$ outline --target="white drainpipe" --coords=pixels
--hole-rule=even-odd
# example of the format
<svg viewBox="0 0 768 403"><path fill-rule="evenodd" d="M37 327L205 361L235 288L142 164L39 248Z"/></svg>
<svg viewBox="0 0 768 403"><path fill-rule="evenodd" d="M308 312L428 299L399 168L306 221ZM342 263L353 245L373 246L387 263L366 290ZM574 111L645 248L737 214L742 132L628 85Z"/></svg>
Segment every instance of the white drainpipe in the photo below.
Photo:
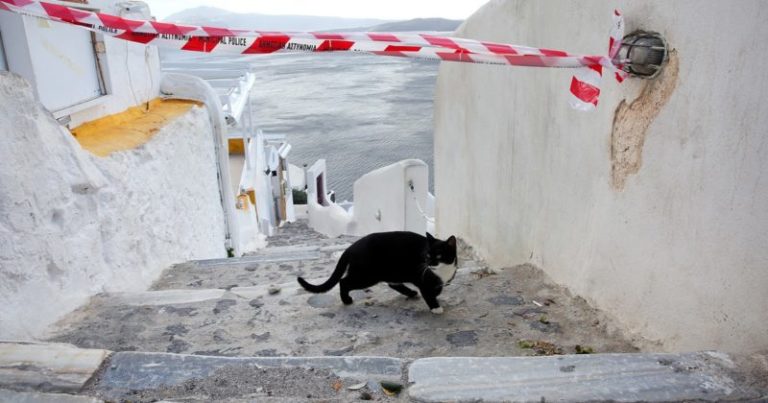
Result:
<svg viewBox="0 0 768 403"><path fill-rule="evenodd" d="M169 98L185 99L201 102L207 107L213 129L215 150L217 160L219 192L225 217L226 239L226 247L231 249L236 257L241 255L238 225L235 208L235 200L232 190L229 166L228 144L226 132L226 123L220 100L214 89L203 79L191 75L175 73L165 73L162 79L160 89L162 95Z"/></svg>

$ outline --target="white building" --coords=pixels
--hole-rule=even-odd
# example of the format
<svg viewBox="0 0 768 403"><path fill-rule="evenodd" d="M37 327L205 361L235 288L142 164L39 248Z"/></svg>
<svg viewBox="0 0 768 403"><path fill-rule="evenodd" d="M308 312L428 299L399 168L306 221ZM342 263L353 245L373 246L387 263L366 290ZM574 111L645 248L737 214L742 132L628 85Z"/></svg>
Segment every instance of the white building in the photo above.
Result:
<svg viewBox="0 0 768 403"><path fill-rule="evenodd" d="M194 259L214 258L247 252L262 244L263 237L282 221L292 219L292 203L282 190L290 187L285 159L291 146L258 134L251 123L241 119L253 81L238 75L224 83L176 73L162 73L156 48L128 42L50 20L0 11L0 70L0 96L0 236L0 339L27 339L40 337L47 326L98 292L143 290L169 265ZM70 7L139 19L152 18L145 3L92 0L88 4L66 3ZM245 139L249 163L231 179L228 146L230 137ZM268 167L270 172L253 173L251 167ZM257 212L252 202L264 198Z"/></svg>

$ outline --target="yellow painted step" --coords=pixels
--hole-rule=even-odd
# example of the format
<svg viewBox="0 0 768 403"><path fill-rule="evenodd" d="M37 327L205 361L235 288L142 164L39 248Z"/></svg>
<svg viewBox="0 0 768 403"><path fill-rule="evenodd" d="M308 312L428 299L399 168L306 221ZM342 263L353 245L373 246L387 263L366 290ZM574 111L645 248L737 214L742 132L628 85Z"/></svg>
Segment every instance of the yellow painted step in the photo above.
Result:
<svg viewBox="0 0 768 403"><path fill-rule="evenodd" d="M201 106L199 102L183 100L165 100L157 98L149 102L148 109L146 104L130 108L123 112L98 119L81 125L71 131L83 148L100 157L104 157L114 152L129 150L136 148L148 142L163 127L178 117L186 113L194 106Z"/></svg>
<svg viewBox="0 0 768 403"><path fill-rule="evenodd" d="M229 154L232 155L244 155L244 142L242 138L238 138L236 139L230 139L228 140L228 144Z"/></svg>

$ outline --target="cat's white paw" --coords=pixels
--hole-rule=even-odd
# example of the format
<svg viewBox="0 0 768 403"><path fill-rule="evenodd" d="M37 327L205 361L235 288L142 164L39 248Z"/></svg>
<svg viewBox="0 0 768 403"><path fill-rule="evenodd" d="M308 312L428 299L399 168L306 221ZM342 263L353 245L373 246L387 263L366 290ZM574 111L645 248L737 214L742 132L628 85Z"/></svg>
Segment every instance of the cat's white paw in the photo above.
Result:
<svg viewBox="0 0 768 403"><path fill-rule="evenodd" d="M431 312L434 314L443 314L444 312L444 311L443 307L439 307L437 308L431 309Z"/></svg>

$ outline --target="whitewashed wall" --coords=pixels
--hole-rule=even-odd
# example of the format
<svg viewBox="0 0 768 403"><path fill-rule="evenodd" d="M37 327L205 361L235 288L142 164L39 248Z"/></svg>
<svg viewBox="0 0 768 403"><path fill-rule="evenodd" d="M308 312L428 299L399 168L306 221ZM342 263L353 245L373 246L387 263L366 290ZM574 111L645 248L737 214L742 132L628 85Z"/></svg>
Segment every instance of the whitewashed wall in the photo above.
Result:
<svg viewBox="0 0 768 403"><path fill-rule="evenodd" d="M344 208L332 202L326 198L326 192L328 192L326 162L324 159L320 159L311 166L306 171L305 181L307 185L307 201L308 223L311 228L320 233L330 237L336 237L345 234L354 234L354 225L352 221L352 215L347 212ZM322 189L318 188L318 179L321 183Z"/></svg>
<svg viewBox="0 0 768 403"><path fill-rule="evenodd" d="M628 32L639 28L661 32L675 52L666 73L654 83L633 79L619 87L611 78L604 81L601 103L595 113L579 113L566 106L571 72L564 70L442 64L439 74L435 108L435 162L438 232L462 235L497 267L531 262L543 268L552 278L616 317L627 330L659 343L648 348L670 350L721 349L729 351L754 351L768 348L768 108L768 72L762 62L768 51L768 9L762 1L723 2L714 0L638 1L494 0L478 11L457 31L459 36L553 48L579 53L606 53L611 12L615 6L624 11Z"/></svg>
<svg viewBox="0 0 768 403"><path fill-rule="evenodd" d="M48 325L98 292L143 290L170 264L191 259L225 257L224 218L219 198L211 127L206 109L196 107L164 128L148 143L134 150L115 153L105 158L97 158L82 150L68 131L60 126L35 100L30 85L18 76L0 73L0 206L0 339L27 339L41 336Z"/></svg>
<svg viewBox="0 0 768 403"><path fill-rule="evenodd" d="M248 169L243 171L240 182L242 187L252 183L255 190L256 204L256 213L260 220L257 227L263 235L272 235L275 228L271 223L276 223L276 215L270 182L270 177L266 176L265 172L268 168L266 159L267 154L265 148L263 134L260 130L255 137L247 142Z"/></svg>
<svg viewBox="0 0 768 403"><path fill-rule="evenodd" d="M362 236L375 232L398 231L409 231L421 234L434 230L426 216L433 210L434 199L428 192L428 171L426 163L415 159L403 160L367 173L354 182L354 205L348 212L342 206L328 200L323 194L320 198L323 202L318 204L318 182L322 182L322 190L327 192L327 174L325 160L321 159L306 170L308 224L314 230L330 237L335 237L344 234Z"/></svg>
<svg viewBox="0 0 768 403"><path fill-rule="evenodd" d="M428 169L426 163L420 160L411 159L402 161L377 169L366 174L354 182L354 210L353 219L355 223L355 235L366 235L374 232L395 231L410 231L424 235L427 228L425 215L427 206ZM409 186L409 182L414 185L413 192Z"/></svg>

